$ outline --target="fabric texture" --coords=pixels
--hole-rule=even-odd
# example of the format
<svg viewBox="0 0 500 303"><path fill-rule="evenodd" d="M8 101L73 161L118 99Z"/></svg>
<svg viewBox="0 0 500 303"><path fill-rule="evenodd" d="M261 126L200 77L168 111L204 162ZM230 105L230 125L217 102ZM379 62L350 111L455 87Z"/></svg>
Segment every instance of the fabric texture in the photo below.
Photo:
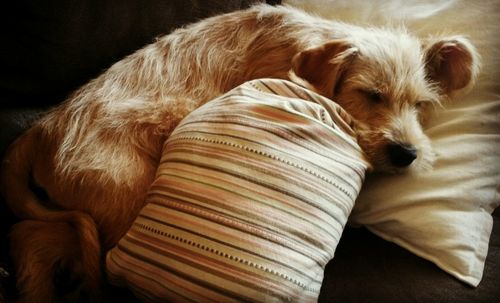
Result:
<svg viewBox="0 0 500 303"><path fill-rule="evenodd" d="M140 298L149 301L171 301L221 302L244 301L264 302L285 301L315 302L318 297L326 264L331 259L362 184L367 166L349 125L350 117L337 105L331 101L288 81L265 79L248 82L196 110L183 120L166 142L155 182L150 189L146 205L128 232L107 255L107 269L111 283L130 286Z"/></svg>
<svg viewBox="0 0 500 303"><path fill-rule="evenodd" d="M384 239L394 242L419 256L431 261L447 272L466 283L476 287L481 282L493 221L491 214L500 203L500 112L500 86L498 80L500 76L500 39L498 35L500 15L498 1L484 1L472 4L468 1L454 0L373 1L368 4L364 1L297 1L284 1L289 4L297 5L326 17L367 25L395 25L404 24L414 33L424 38L431 35L458 34L467 36L477 48L482 58L482 71L475 88L467 95L455 98L443 104L431 119L426 131L432 141L437 160L432 170L421 174L398 176L371 175L366 181L349 221L358 225L365 225L370 230Z"/></svg>

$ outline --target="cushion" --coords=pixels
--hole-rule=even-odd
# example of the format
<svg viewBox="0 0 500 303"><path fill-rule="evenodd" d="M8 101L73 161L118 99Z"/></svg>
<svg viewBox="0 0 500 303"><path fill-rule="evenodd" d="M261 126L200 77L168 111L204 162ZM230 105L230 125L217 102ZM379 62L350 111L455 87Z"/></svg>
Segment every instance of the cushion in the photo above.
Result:
<svg viewBox="0 0 500 303"><path fill-rule="evenodd" d="M183 120L165 143L156 178L148 194L147 203L127 233L107 255L106 262L109 279L113 284L130 286L141 299L152 301L249 301L265 302L280 301L316 301L320 291L325 264L333 258L336 247L361 186L367 167L360 148L353 137L349 116L335 103L295 84L282 80L263 79L248 82L196 110Z"/></svg>
<svg viewBox="0 0 500 303"><path fill-rule="evenodd" d="M429 1L419 0L406 2L378 1L368 4L364 1L332 1L326 7L324 1L314 0L306 3L299 1L284 1L290 4L298 5L324 16L361 24L379 25L396 24L406 24L410 30L423 37L434 34L442 34L444 27L449 34L462 34L468 36L479 50L483 63L482 73L475 88L467 95L450 100L437 110L429 122L426 132L430 136L437 158L434 168L426 173L404 176L372 175L367 179L349 222L365 226L380 237L393 242L430 261L465 283L475 286L481 281L493 222L491 214L500 203L500 109L499 58L500 40L498 36L498 22L500 15L497 2L485 1L471 5L470 1L454 0Z"/></svg>

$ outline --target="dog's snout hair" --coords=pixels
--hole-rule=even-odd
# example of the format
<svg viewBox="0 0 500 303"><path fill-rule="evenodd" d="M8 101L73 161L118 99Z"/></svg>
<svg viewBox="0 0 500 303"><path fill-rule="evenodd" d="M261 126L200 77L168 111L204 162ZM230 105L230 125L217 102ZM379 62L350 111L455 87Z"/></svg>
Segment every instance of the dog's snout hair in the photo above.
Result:
<svg viewBox="0 0 500 303"><path fill-rule="evenodd" d="M421 106L413 105L406 105L395 111L390 117L387 125L384 130L384 138L388 140L388 147L386 155L387 160L383 161L383 169L387 170L404 168L413 165L413 169L418 170L422 170L429 169L432 165L435 159L432 149L430 140L424 132L422 124L420 122L420 116L426 113L418 111Z"/></svg>
<svg viewBox="0 0 500 303"><path fill-rule="evenodd" d="M405 170L419 171L429 169L432 165L435 159L430 140L426 134L420 121L420 117L423 113L418 105L407 105L403 106L381 106L381 109L373 109L374 112L367 116L372 121L358 121L357 125L358 141L376 170L390 172L398 172Z"/></svg>

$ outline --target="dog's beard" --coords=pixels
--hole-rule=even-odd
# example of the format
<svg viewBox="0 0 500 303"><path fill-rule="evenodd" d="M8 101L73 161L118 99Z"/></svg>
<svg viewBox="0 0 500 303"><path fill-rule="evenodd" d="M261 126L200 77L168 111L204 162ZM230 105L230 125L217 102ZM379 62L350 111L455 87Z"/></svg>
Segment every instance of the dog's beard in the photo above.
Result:
<svg viewBox="0 0 500 303"><path fill-rule="evenodd" d="M422 132L411 142L417 151L417 157L409 166L403 167L398 167L392 164L387 151L388 145L402 143L401 141L394 141L392 136L387 136L387 131L381 130L372 130L365 126L360 126L363 124L356 123L357 126L355 130L356 131L358 143L364 152L367 160L371 165L374 172L396 174L407 173L418 174L429 170L433 167L436 157L432 147L430 139Z"/></svg>

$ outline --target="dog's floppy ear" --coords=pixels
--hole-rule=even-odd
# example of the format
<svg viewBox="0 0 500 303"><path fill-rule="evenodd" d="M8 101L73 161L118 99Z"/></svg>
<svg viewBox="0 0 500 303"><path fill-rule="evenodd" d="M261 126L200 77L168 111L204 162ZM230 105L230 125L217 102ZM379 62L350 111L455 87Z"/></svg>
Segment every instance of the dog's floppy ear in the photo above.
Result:
<svg viewBox="0 0 500 303"><path fill-rule="evenodd" d="M307 81L317 90L326 97L332 97L334 93L335 87L351 60L358 51L348 42L342 39L335 39L317 47L311 48L296 54L292 60L292 69L295 75Z"/></svg>
<svg viewBox="0 0 500 303"><path fill-rule="evenodd" d="M432 38L424 43L424 48L426 63L426 71L431 80L437 83L445 94L451 95L456 91L472 87L479 70L479 59L476 50L468 40L460 36L454 37L440 39Z"/></svg>

